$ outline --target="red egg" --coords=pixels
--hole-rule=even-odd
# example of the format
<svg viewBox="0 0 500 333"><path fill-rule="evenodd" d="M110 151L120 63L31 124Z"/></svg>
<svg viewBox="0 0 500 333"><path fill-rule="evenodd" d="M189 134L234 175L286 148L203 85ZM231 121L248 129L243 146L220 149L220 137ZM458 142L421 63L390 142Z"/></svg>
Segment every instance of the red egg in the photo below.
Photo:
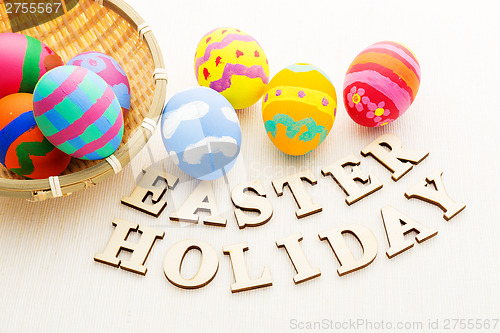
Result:
<svg viewBox="0 0 500 333"><path fill-rule="evenodd" d="M359 54L352 62L346 74L343 93L345 107L350 117L358 124L369 127L383 126L393 121L406 112L415 99L419 88L421 75L420 66L415 56L408 48L401 44L393 42L379 42L368 47Z"/></svg>

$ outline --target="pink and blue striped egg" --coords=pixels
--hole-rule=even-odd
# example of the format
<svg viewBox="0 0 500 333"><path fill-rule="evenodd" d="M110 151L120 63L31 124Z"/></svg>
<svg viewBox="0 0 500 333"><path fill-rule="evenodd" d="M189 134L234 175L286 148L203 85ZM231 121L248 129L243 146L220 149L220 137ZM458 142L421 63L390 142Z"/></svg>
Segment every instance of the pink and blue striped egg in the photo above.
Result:
<svg viewBox="0 0 500 333"><path fill-rule="evenodd" d="M52 144L62 151L76 158L87 160L96 160L106 158L116 151L122 140L124 128L123 116L121 111L120 104L111 87L100 77L95 73L82 67L74 66L63 66L51 70L42 77L35 88L33 100L33 109L36 122L42 132Z"/></svg>
<svg viewBox="0 0 500 333"><path fill-rule="evenodd" d="M124 115L130 110L131 102L131 92L128 78L123 68L115 59L108 55L100 52L85 52L74 57L66 63L67 65L80 66L92 71L101 77L112 89L119 101Z"/></svg>

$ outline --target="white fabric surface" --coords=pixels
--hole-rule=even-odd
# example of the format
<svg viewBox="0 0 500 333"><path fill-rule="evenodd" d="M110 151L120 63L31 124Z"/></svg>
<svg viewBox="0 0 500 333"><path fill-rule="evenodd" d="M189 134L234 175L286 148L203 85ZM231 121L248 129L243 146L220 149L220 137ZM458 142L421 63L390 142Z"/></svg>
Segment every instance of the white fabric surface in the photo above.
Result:
<svg viewBox="0 0 500 333"><path fill-rule="evenodd" d="M197 84L193 72L193 56L198 41L208 31L219 26L235 26L255 37L265 49L272 75L293 62L309 62L327 71L337 89L339 108L333 130L321 146L305 157L286 157L271 144L263 127L259 104L238 112L243 132L242 153L226 184L223 179L212 182L222 215L229 220L225 228L202 225L181 226L167 218L174 207L178 207L196 185L170 162L160 163L166 156L158 129L149 145L124 171L95 187L64 197L37 203L0 197L0 332L31 331L161 331L178 332L293 331L290 321L353 320L420 322L439 319L441 326L446 318L483 319L498 317L500 308L499 221L498 204L500 153L497 142L500 120L498 89L500 49L496 34L500 29L494 1L319 1L277 1L263 0L243 1L195 0L173 1L129 0L131 6L149 22L162 48L169 76L168 96ZM356 54L371 43L383 40L399 41L413 49L423 69L419 94L408 112L392 124L380 129L362 128L350 120L340 100L345 71ZM361 149L383 132L398 134L406 147L429 150L430 156L395 184L388 171L370 157L361 159L362 170L376 174L385 185L382 190L349 207L344 203L345 195L331 178L321 177L320 168L351 153L358 155ZM149 271L145 277L93 261L94 254L103 250L113 231L112 221L114 216L165 230L165 238L155 244L146 263ZM205 240L218 250L220 266L214 281L200 290L181 290L167 281L162 270L164 254L175 242L190 238ZM357 223L370 227L378 241L378 255L373 264L362 270L340 278L336 273L338 263L327 242L318 241L318 232L346 223ZM158 219L120 204L120 198L131 193L142 166L151 164L151 158L182 179L180 186L166 195L169 205ZM390 260L385 255L388 246L379 209L388 203L420 222L440 230L437 236ZM238 230L228 191L244 179L262 179L274 209L274 218L264 226ZM417 200L406 200L402 194L436 167L444 170L443 181L450 196L467 204L465 211L446 223L439 208ZM278 199L272 188L270 180L311 167L318 179L316 187L306 185L315 202L323 204L324 212L299 220L294 217L296 206L288 189ZM229 292L233 277L229 258L222 254L222 245L247 241L251 250L245 253L251 277L259 277L265 264L271 267L273 287L235 294ZM320 268L323 276L295 287L292 279L295 272L284 250L276 248L275 240L299 231L304 235L302 245L312 265ZM194 274L200 257L192 253L186 257L183 274Z"/></svg>

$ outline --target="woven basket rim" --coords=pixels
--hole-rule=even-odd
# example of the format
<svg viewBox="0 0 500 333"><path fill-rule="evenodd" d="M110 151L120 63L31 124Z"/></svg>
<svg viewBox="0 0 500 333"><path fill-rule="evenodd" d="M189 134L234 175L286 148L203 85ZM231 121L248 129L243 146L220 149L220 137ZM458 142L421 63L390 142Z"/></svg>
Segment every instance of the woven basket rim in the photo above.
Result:
<svg viewBox="0 0 500 333"><path fill-rule="evenodd" d="M85 189L98 183L116 174L119 170L115 171L108 161L103 160L98 163L82 170L65 175L58 176L61 192L57 195L52 192L49 178L36 180L0 179L0 196L31 199L35 202L62 195L67 195L79 190ZM151 53L155 70L164 70L164 60L158 43L152 31L142 18L132 7L122 0L84 0L92 1L113 11L131 24L145 43ZM139 152L147 143L153 134L148 126L139 126L126 143L113 154L120 163L119 168L126 166ZM167 80L165 76L155 74L154 92L151 105L148 113L144 119L148 118L158 124L165 103Z"/></svg>

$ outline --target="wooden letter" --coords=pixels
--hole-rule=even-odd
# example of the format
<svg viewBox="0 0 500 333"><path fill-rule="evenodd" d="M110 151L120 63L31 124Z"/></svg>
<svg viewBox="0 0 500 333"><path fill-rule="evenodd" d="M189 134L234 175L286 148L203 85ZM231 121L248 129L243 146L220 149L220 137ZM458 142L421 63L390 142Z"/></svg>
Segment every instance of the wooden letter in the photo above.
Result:
<svg viewBox="0 0 500 333"><path fill-rule="evenodd" d="M344 191L347 195L345 200L348 205L350 205L382 188L384 186L376 176L366 175L359 166L361 160L352 154L345 158L336 162L321 170L323 176L332 176L337 183ZM344 167L351 166L352 168L352 172L348 173ZM366 185L364 186L359 186L357 182Z"/></svg>
<svg viewBox="0 0 500 333"><path fill-rule="evenodd" d="M413 247L414 243L411 239L406 240L405 235L411 232L415 232L419 234L414 238L420 243L436 235L438 231L432 228L426 227L398 211L394 208L390 206L386 206L381 209L382 217L389 245L389 248L386 253L389 259Z"/></svg>
<svg viewBox="0 0 500 333"><path fill-rule="evenodd" d="M425 181L423 181L412 188L405 193L405 197L408 199L412 198L416 198L438 206L445 212L443 216L447 221L454 217L467 206L463 203L454 201L446 192L441 178L443 173L441 170L436 170L428 176L427 176Z"/></svg>
<svg viewBox="0 0 500 333"><path fill-rule="evenodd" d="M204 224L226 227L226 219L220 216L211 183L208 181L201 181L199 184L182 205L179 210L170 214L170 219L173 221L198 223L200 219L200 215L197 215L198 211L208 212L210 216L203 218Z"/></svg>
<svg viewBox="0 0 500 333"><path fill-rule="evenodd" d="M232 293L244 291L263 287L272 286L272 279L269 267L265 266L261 277L258 279L251 280L249 276L247 267L244 256L244 251L248 250L248 246L246 242L232 244L234 245L223 246L223 253L230 256L235 282L230 286Z"/></svg>
<svg viewBox="0 0 500 333"><path fill-rule="evenodd" d="M177 243L170 248L165 255L164 264L164 273L167 279L173 284L178 287L186 289L196 289L204 286L210 283L213 279L218 271L219 263L217 254L214 248L209 244L200 240L185 240ZM197 273L192 279L186 279L182 277L180 272L182 263L185 256L191 249L196 249L200 251L202 256L201 263Z"/></svg>
<svg viewBox="0 0 500 333"><path fill-rule="evenodd" d="M167 205L166 200L161 200L168 187L170 189L174 189L178 182L178 177L168 174L153 167L149 166L141 171L144 173L131 195L122 197L121 202L123 204L136 209L153 216L158 217ZM151 195L153 204L146 204L145 201L149 194ZM157 182L162 179L167 183L167 186L158 186Z"/></svg>
<svg viewBox="0 0 500 333"><path fill-rule="evenodd" d="M322 274L318 268L312 268L304 253L304 252L299 242L303 239L301 232L294 234L290 235L283 239L275 241L278 248L285 248L286 251L297 273L293 278L295 285L320 276Z"/></svg>
<svg viewBox="0 0 500 333"><path fill-rule="evenodd" d="M311 185L315 185L317 181L311 169L272 181L273 188L278 196L282 196L284 186L288 185L299 208L296 212L297 219L323 211L321 205L313 203L303 184L302 180L308 181Z"/></svg>
<svg viewBox="0 0 500 333"><path fill-rule="evenodd" d="M121 219L115 218L112 223L116 227L106 247L102 253L96 253L93 260L106 264L140 274L146 275L147 269L144 264L153 246L156 239L162 239L164 236L164 232L154 228L146 227ZM130 231L137 231L142 234L138 243L134 243L126 240ZM132 252L129 260L122 262L117 257L119 253L122 249Z"/></svg>
<svg viewBox="0 0 500 333"><path fill-rule="evenodd" d="M331 229L318 234L320 240L327 240L341 266L337 270L339 277L363 268L372 263L376 257L378 249L377 241L372 231L364 226L355 224L351 224ZM354 236L359 242L363 250L363 255L360 259L355 259L343 236L344 233L348 233Z"/></svg>
<svg viewBox="0 0 500 333"><path fill-rule="evenodd" d="M395 181L399 180L405 174L412 169L413 165L411 164L417 164L427 157L429 153L424 151L415 151L402 148L401 140L396 136L392 134L383 134L376 139L363 149L361 153L364 157L371 155L388 169L393 172L392 179Z"/></svg>
<svg viewBox="0 0 500 333"><path fill-rule="evenodd" d="M272 205L266 197L266 193L262 183L260 180L252 183L242 184L237 185L232 191L231 196L232 201L236 208L234 212L239 228L242 229L247 226L254 227L262 225L268 222L271 218L273 214ZM254 211L260 214L257 216L250 216L244 213L244 211ZM251 191L257 194L257 196L244 194L248 191Z"/></svg>

